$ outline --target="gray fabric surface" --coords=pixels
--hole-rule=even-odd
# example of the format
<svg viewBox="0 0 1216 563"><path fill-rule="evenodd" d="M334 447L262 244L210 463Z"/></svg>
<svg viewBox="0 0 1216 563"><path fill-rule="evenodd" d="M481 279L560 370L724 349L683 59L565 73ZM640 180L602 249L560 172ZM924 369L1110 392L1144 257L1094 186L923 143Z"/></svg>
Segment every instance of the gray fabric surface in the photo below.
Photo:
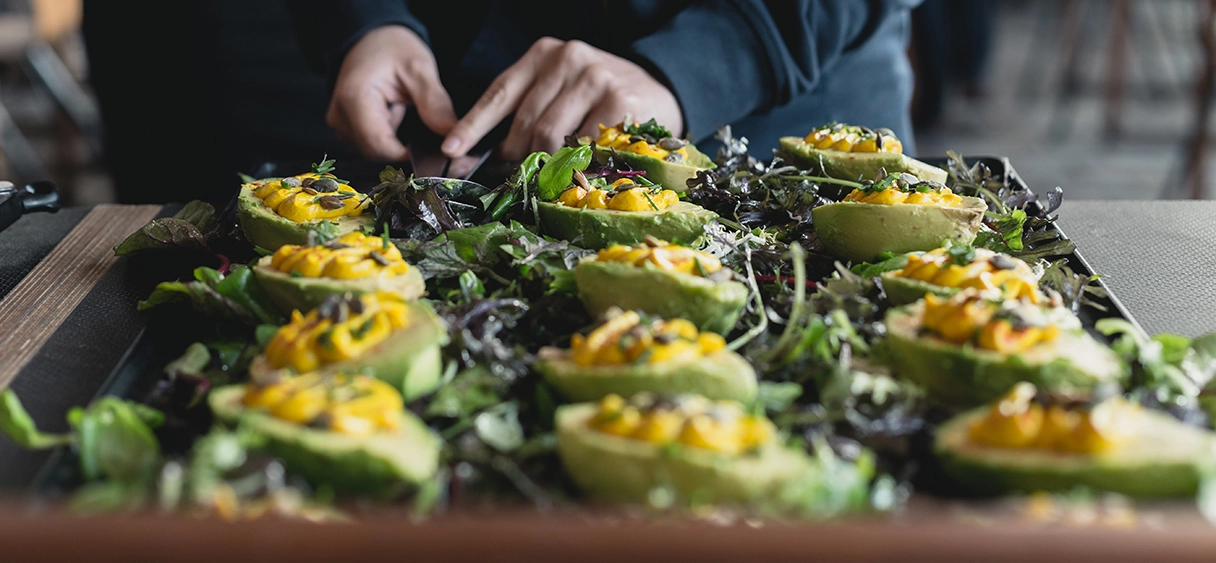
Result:
<svg viewBox="0 0 1216 563"><path fill-rule="evenodd" d="M0 299L8 294L58 243L88 212L90 208L79 207L63 209L56 213L37 213L24 215L0 233Z"/></svg>
<svg viewBox="0 0 1216 563"><path fill-rule="evenodd" d="M1216 330L1216 220L1216 201L1066 201L1059 211L1058 226L1077 245L1078 251L1103 278L1111 291L1149 334L1174 333L1192 337Z"/></svg>

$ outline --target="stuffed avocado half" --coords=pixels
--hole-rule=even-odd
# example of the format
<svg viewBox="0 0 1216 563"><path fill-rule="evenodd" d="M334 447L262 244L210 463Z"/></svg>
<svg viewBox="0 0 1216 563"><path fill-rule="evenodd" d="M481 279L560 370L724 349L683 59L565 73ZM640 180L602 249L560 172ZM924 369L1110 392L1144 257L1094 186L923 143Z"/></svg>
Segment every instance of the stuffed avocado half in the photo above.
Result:
<svg viewBox="0 0 1216 563"><path fill-rule="evenodd" d="M1034 303L1027 299L994 299L970 288L947 298L929 294L915 304L889 310L885 320L887 332L886 345L895 374L924 388L929 398L946 405L967 408L993 400L1017 383L1025 380L1053 393L1084 393L1104 383L1120 382L1125 376L1126 367L1115 353L1083 330L1078 319L1066 308Z"/></svg>
<svg viewBox="0 0 1216 563"><path fill-rule="evenodd" d="M573 270L579 297L590 314L599 317L613 307L638 310L665 318L684 318L701 329L725 334L733 328L748 298L746 285L731 279L731 271L722 268L720 261L710 254L647 236L642 243L634 245L613 245L580 262Z"/></svg>
<svg viewBox="0 0 1216 563"><path fill-rule="evenodd" d="M596 498L620 502L644 503L653 489L664 485L674 489L679 498L721 502L748 502L777 497L783 487L805 476L812 466L805 452L785 446L767 417L746 414L741 404L728 401L713 401L701 396L676 396L670 399L643 393L625 398L612 394L599 401L561 406L556 412L557 449L564 468L581 489Z"/></svg>
<svg viewBox="0 0 1216 563"><path fill-rule="evenodd" d="M684 244L692 244L702 239L705 225L718 218L716 214L696 205L680 200L678 194L645 181L624 177L602 186L589 184L580 173L575 173L576 182L567 188L553 201L537 201L537 212L544 233L555 238L573 241L586 248L598 249L614 244L634 244L640 242L647 236Z"/></svg>
<svg viewBox="0 0 1216 563"><path fill-rule="evenodd" d="M429 479L437 472L441 442L418 418L405 410L402 396L396 388L370 376L310 373L305 375L282 378L263 384L253 383L221 387L211 391L207 400L218 420L255 434L264 440L263 448L282 460L287 470L302 475L314 486L328 486L339 492L388 496Z"/></svg>
<svg viewBox="0 0 1216 563"><path fill-rule="evenodd" d="M845 197L843 201L823 205L812 209L812 221L818 237L826 251L839 259L857 263L869 261L885 252L902 253L933 250L947 244L971 244L981 228L987 205L982 199L954 194L949 188L934 182L923 181L909 175L892 173L875 182L868 181Z"/></svg>
<svg viewBox="0 0 1216 563"><path fill-rule="evenodd" d="M875 177L879 170L898 173L908 173L921 180L945 183L949 175L944 170L903 154L903 145L891 130L883 128L875 129L838 123L830 123L812 131L805 137L783 137L779 139L778 156L799 167L839 179L854 181Z"/></svg>
<svg viewBox="0 0 1216 563"><path fill-rule="evenodd" d="M272 252L285 244L307 245L333 238L350 232L370 230L374 227L374 216L367 212L367 199L349 185L337 179L332 173L332 161L324 161L311 172L290 177L260 179L243 184L238 195L237 210L238 221L246 237L252 244Z"/></svg>
<svg viewBox="0 0 1216 563"><path fill-rule="evenodd" d="M1098 402L1054 401L1030 384L1022 382L992 404L959 415L937 428L934 451L947 473L972 491L995 494L1017 491L1067 491L1079 486L1134 496L1180 496L1196 494L1202 469L1216 462L1216 434L1185 424L1164 412L1148 410L1117 396Z"/></svg>
<svg viewBox="0 0 1216 563"><path fill-rule="evenodd" d="M758 385L755 370L743 357L727 349L725 340L714 332L699 332L691 322L683 319L663 320L637 312L611 308L589 334L574 334L569 350L546 346L539 351L535 369L566 398L576 401L597 400L608 394L630 395L644 391L659 393L696 393L715 399L750 401L756 396Z"/></svg>
<svg viewBox="0 0 1216 563"><path fill-rule="evenodd" d="M681 192L688 190L687 181L695 177L698 172L717 167L712 159L698 150L691 142L672 136L671 132L651 119L643 124L622 122L611 126L599 125L599 136L593 140L597 160L604 164L609 158L619 158L635 169L645 171L647 179L669 190Z"/></svg>
<svg viewBox="0 0 1216 563"><path fill-rule="evenodd" d="M249 366L253 377L287 376L315 371L332 372L358 372L372 375L396 387L408 401L434 390L438 386L442 369L441 347L449 341L445 325L426 301L410 301L395 293L378 292L357 296L332 296L307 313L293 311L291 321L277 330L262 352Z"/></svg>
<svg viewBox="0 0 1216 563"><path fill-rule="evenodd" d="M973 248L963 245L952 245L928 251L909 253L902 268L882 273L883 287L891 303L898 305L913 303L930 293L945 298L967 288L980 290L1008 299L1028 298L1035 303L1043 302L1047 299L1038 288L1039 272L1023 260L983 248Z"/></svg>
<svg viewBox="0 0 1216 563"><path fill-rule="evenodd" d="M276 306L286 313L296 310L307 311L317 307L329 296L349 294L360 295L382 291L397 294L406 299L417 299L425 293L425 283L419 271L405 262L398 248L385 238L368 236L361 232L351 232L317 246L284 245L271 255L263 257L253 266L253 271L258 280Z"/></svg>

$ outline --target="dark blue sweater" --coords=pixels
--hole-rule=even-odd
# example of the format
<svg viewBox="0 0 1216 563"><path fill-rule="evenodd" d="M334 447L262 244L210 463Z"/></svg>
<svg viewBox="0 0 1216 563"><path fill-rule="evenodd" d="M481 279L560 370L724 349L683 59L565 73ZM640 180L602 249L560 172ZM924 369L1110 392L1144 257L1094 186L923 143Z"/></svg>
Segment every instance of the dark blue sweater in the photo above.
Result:
<svg viewBox="0 0 1216 563"><path fill-rule="evenodd" d="M832 121L893 129L903 141L907 153L915 154L909 115L913 79L906 55L911 11L921 0L821 0L777 1L537 0L491 1L318 0L286 2L311 65L334 79L346 50L366 32L381 25L398 24L414 30L433 48L442 78L459 114L466 112L496 76L520 58L534 41L545 36L580 40L638 63L671 88L682 106L688 135L704 150L713 150L712 136L720 125L730 124L735 135L749 138L754 154L768 154L781 136L806 134L814 127Z"/></svg>

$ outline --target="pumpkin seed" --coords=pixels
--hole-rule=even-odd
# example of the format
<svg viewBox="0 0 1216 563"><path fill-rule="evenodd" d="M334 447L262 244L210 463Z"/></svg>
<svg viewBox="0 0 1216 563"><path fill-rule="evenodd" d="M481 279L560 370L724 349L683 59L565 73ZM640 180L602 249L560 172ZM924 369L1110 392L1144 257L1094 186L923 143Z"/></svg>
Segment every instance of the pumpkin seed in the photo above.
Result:
<svg viewBox="0 0 1216 563"><path fill-rule="evenodd" d="M333 210L342 208L344 205L341 199L331 196L323 196L319 198L319 203L323 208Z"/></svg>
<svg viewBox="0 0 1216 563"><path fill-rule="evenodd" d="M679 139L672 137L668 137L659 141L658 145L662 148L669 151L675 151L685 146L685 142Z"/></svg>
<svg viewBox="0 0 1216 563"><path fill-rule="evenodd" d="M297 187L301 187L302 183L300 179L295 177L289 177L283 178L280 182L282 187L288 187L292 188Z"/></svg>
<svg viewBox="0 0 1216 563"><path fill-rule="evenodd" d="M309 187L319 192L336 192L339 188L339 183L330 178L322 178L314 181L307 187Z"/></svg>
<svg viewBox="0 0 1216 563"><path fill-rule="evenodd" d="M391 263L386 257L379 253L374 251L369 251L369 257L378 264L382 266L389 266Z"/></svg>

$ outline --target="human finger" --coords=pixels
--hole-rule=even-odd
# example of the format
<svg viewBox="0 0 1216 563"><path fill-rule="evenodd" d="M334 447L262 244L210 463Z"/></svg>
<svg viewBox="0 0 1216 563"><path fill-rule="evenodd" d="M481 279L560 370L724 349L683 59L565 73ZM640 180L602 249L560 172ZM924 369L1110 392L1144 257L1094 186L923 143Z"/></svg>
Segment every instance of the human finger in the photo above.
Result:
<svg viewBox="0 0 1216 563"><path fill-rule="evenodd" d="M450 95L442 85L434 59L421 60L415 59L407 63L403 79L405 87L423 123L432 131L445 136L457 122Z"/></svg>
<svg viewBox="0 0 1216 563"><path fill-rule="evenodd" d="M404 115L404 103L387 101L384 96L378 95L373 88L360 93L337 106L337 120L330 124L342 138L348 139L365 158L376 160L394 161L405 160L408 156L408 151L397 137L396 130Z"/></svg>
<svg viewBox="0 0 1216 563"><path fill-rule="evenodd" d="M458 121L448 134L441 147L444 153L451 157L463 155L506 117L514 112L535 78L537 65L545 58L549 51L561 44L559 40L551 38L543 38L536 42L522 58L497 77L486 91L463 118Z"/></svg>
<svg viewBox="0 0 1216 563"><path fill-rule="evenodd" d="M504 151L502 157L513 160L522 159L530 150L535 126L566 85L567 81L566 76L560 72L546 72L542 70L534 81L533 86L524 97L514 115L509 133L500 145Z"/></svg>

